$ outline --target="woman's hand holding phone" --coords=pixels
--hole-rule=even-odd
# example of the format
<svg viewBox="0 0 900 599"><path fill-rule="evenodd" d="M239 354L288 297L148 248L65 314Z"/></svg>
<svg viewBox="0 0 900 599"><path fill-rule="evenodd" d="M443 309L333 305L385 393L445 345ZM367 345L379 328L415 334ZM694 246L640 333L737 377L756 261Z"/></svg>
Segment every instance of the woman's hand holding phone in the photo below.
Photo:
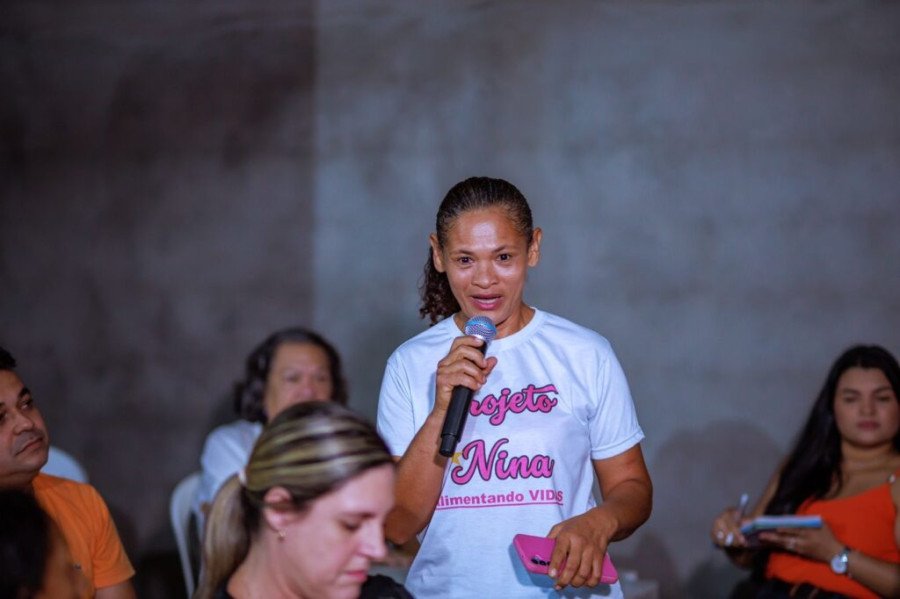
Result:
<svg viewBox="0 0 900 599"><path fill-rule="evenodd" d="M567 586L579 587L584 586L595 586L599 584L602 573L603 560L610 537L616 529L616 524L602 508L595 508L582 514L563 521L552 527L547 536L557 541L550 563L549 575L556 580L556 588L561 589Z"/></svg>
<svg viewBox="0 0 900 599"><path fill-rule="evenodd" d="M530 572L538 574L549 575L550 562L556 543L554 539L523 534L519 534L514 537L513 542L514 547L525 568ZM618 580L618 575L607 552L604 556L601 568L601 574L599 582L603 584L612 584ZM565 568L565 559L560 567Z"/></svg>

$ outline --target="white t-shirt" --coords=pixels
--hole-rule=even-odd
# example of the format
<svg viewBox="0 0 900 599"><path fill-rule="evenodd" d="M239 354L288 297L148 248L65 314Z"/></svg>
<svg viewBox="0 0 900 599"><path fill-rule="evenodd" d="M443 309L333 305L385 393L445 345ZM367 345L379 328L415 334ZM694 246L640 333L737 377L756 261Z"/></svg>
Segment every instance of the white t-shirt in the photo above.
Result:
<svg viewBox="0 0 900 599"><path fill-rule="evenodd" d="M252 423L242 419L216 428L207 436L200 459L201 467L201 477L193 508L201 530L205 518L200 508L205 503L212 503L217 492L229 477L235 474L246 465L253 447L263 428L262 423Z"/></svg>
<svg viewBox="0 0 900 599"><path fill-rule="evenodd" d="M528 325L513 335L490 343L486 354L499 360L483 388L474 396L457 452L449 461L443 489L430 523L420 535L421 548L404 583L416 597L455 598L622 597L619 585L602 585L589 589L566 589L557 594L549 577L527 573L511 544L516 533L545 536L555 524L595 507L592 488L595 477L591 460L617 456L637 444L643 438L625 376L607 340L595 332L548 313L537 310ZM446 355L454 338L463 334L449 317L401 345L388 360L379 400L377 426L395 456L402 456L433 407L437 363Z"/></svg>

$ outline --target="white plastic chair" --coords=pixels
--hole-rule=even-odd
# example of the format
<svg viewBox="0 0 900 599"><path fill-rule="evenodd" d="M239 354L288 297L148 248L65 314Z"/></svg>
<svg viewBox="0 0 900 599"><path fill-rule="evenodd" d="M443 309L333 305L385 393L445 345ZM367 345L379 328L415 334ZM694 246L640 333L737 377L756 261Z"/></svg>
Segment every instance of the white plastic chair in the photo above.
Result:
<svg viewBox="0 0 900 599"><path fill-rule="evenodd" d="M47 462L41 470L43 473L84 483L88 483L88 476L86 471L80 463L71 455L55 446L50 446L48 454L48 458Z"/></svg>
<svg viewBox="0 0 900 599"><path fill-rule="evenodd" d="M173 490L170 500L170 517L177 546L185 583L188 598L193 597L195 586L195 575L192 565L190 553L190 524L193 501L200 481L200 472L193 472L181 480Z"/></svg>

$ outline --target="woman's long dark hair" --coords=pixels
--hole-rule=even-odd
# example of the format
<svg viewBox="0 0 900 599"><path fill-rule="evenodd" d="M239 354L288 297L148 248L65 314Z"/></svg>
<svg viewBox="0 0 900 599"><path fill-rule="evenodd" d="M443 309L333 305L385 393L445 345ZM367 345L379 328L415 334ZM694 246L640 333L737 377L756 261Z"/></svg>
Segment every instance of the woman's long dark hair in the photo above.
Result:
<svg viewBox="0 0 900 599"><path fill-rule="evenodd" d="M18 490L2 489L0 493L0 568L3 572L0 576L0 597L27 598L36 596L43 586L45 569L52 551L51 540L52 522L50 518L39 505L33 495Z"/></svg>
<svg viewBox="0 0 900 599"><path fill-rule="evenodd" d="M347 404L347 387L342 368L340 356L334 347L320 335L308 329L296 327L279 330L271 334L253 350L246 360L244 379L235 384L233 398L235 410L239 417L248 421L266 423L269 419L264 409L264 397L269 374L276 351L283 343L302 343L314 345L322 349L327 355L333 390L331 400L343 405Z"/></svg>
<svg viewBox="0 0 900 599"><path fill-rule="evenodd" d="M530 247L533 235L533 224L531 210L523 194L512 184L502 179L483 177L472 177L458 183L449 190L443 200L437 213L435 230L439 245L443 247L446 243L447 234L455 219L462 213L499 206L507 210L510 220L519 232L524 235ZM428 316L432 325L440 320L457 312L460 308L451 290L446 274L438 272L434 264L431 247L429 249L428 258L425 264L422 283L419 288L422 302L419 311L422 318Z"/></svg>
<svg viewBox="0 0 900 599"><path fill-rule="evenodd" d="M838 381L845 371L851 368L877 369L883 372L900 402L900 367L895 357L882 347L875 345L858 345L846 350L833 364L805 425L783 467L775 494L765 509L765 514L784 514L795 513L799 506L808 499L820 499L840 488L842 477L841 439L834 415L834 402ZM894 448L900 452L900 430L893 439Z"/></svg>

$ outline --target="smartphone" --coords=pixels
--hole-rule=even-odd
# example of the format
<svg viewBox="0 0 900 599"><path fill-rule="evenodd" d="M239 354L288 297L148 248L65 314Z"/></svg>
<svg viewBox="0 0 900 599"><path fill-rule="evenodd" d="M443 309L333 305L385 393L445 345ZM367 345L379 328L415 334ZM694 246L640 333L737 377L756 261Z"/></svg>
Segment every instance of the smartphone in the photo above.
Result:
<svg viewBox="0 0 900 599"><path fill-rule="evenodd" d="M555 539L523 534L514 535L513 544L515 549L526 569L530 572L547 575L551 556L556 543ZM607 552L604 556L602 566L600 583L605 584L612 584L618 580L617 572ZM560 568L564 567L565 561Z"/></svg>

